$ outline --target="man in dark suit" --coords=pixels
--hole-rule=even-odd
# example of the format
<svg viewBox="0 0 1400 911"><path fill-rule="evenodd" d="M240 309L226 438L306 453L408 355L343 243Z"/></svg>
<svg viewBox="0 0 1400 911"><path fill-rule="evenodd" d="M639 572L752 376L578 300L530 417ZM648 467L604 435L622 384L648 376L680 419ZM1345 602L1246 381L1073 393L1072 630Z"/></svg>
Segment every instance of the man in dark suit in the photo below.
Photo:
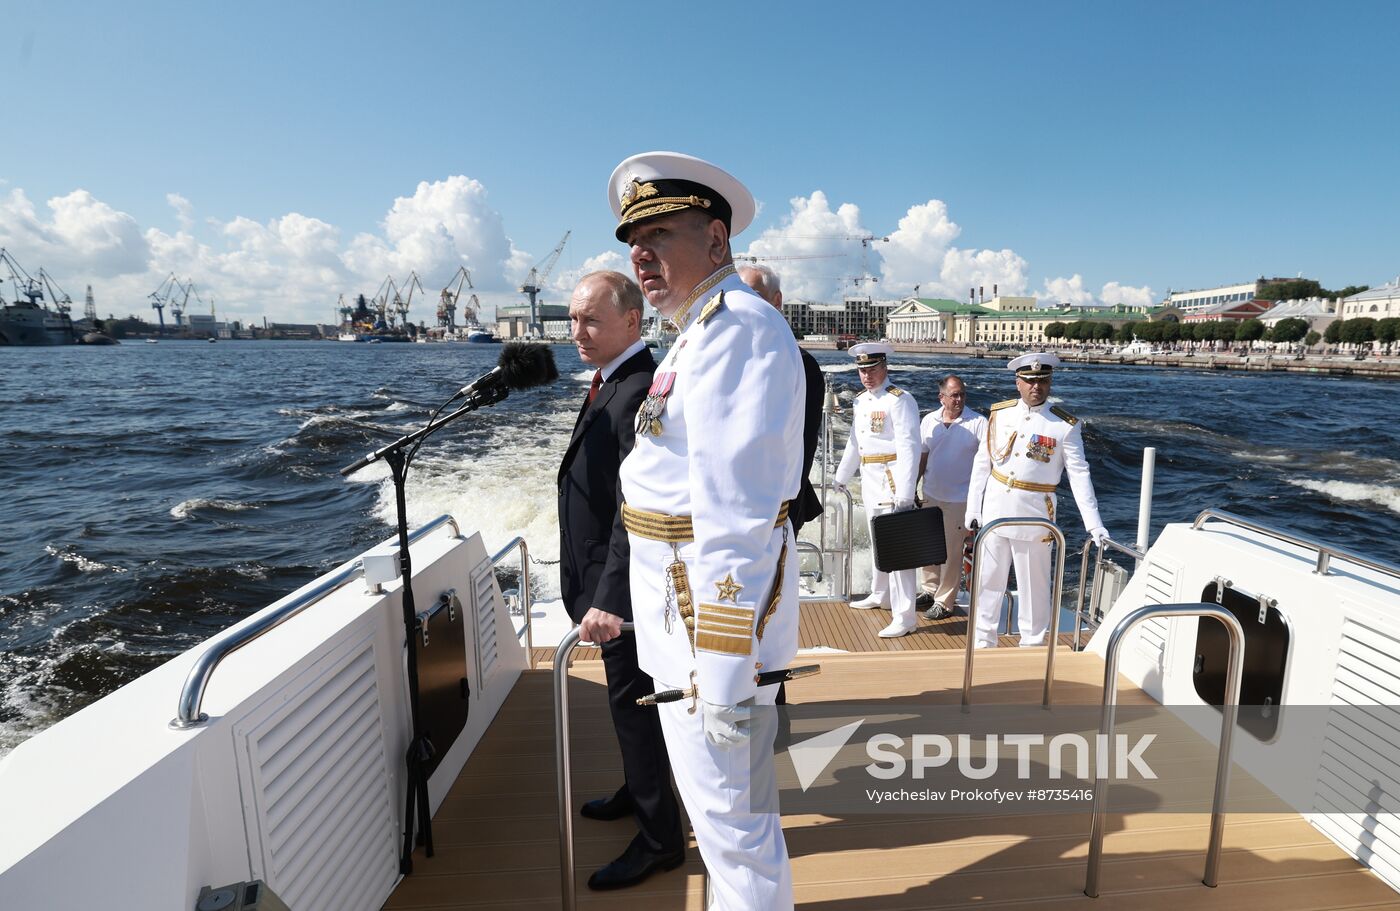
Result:
<svg viewBox="0 0 1400 911"><path fill-rule="evenodd" d="M821 516L822 502L811 484L810 475L820 432L825 384L822 372L814 357L804 349L799 349L802 360L806 382L803 440L804 449L801 485L795 505L790 515L794 528L794 534L799 532L804 524ZM783 299L779 277L769 266L754 263L740 266L738 272L741 279L761 297L781 312Z"/></svg>
<svg viewBox="0 0 1400 911"><path fill-rule="evenodd" d="M583 361L596 369L558 473L561 594L569 615L580 627L582 641L602 644L611 711L622 754L625 783L612 797L591 800L581 808L585 817L608 820L634 816L641 831L621 857L592 874L588 884L593 889L621 888L640 882L653 872L678 866L684 859L684 838L659 716L655 709L636 706L637 698L654 692L651 678L639 670L634 635L621 633L621 622L632 620L629 574L630 548L620 517L619 467L634 445L634 419L652 381L655 362L640 338L643 303L642 291L626 276L617 272L595 272L585 276L574 291L569 310L573 338Z"/></svg>

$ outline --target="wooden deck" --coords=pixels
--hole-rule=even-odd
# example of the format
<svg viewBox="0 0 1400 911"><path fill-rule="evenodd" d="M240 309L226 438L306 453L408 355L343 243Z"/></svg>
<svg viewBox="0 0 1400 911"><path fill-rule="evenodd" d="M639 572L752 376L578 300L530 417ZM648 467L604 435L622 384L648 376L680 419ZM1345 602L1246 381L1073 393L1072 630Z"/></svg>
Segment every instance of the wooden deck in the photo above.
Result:
<svg viewBox="0 0 1400 911"><path fill-rule="evenodd" d="M1087 911L1215 911L1320 911L1324 909L1400 909L1400 897L1295 814L1231 813L1227 821L1218 889L1201 885L1208 815L1159 810L1110 815L1099 900L1082 895L1090 823L1087 813L999 816L985 814L912 816L784 814L798 907L814 911L956 908L1081 908ZM437 856L418 859L385 908L430 911L500 909L530 911L559 908L557 819L550 670L525 672L433 821ZM954 706L959 701L963 658L959 652L905 649L890 653L822 656L823 674L789 683L790 703L901 699ZM692 841L685 866L625 891L593 894L584 885L590 872L620 854L635 831L630 821L603 823L576 817L576 878L580 908L699 911L703 881L701 861ZM620 760L608 716L600 661L581 661L572 671L574 803L611 792L621 780ZM1044 650L1001 649L979 654L975 698L980 702L1036 704L1040 697ZM1098 704L1103 663L1091 654L1058 653L1056 704ZM812 615L878 629L879 611L846 611L851 617ZM831 637L804 614L803 645ZM1148 701L1124 680L1120 692L1124 703ZM931 629L918 636L953 635ZM915 636L888 643L913 645Z"/></svg>
<svg viewBox="0 0 1400 911"><path fill-rule="evenodd" d="M850 652L892 652L966 649L967 616L960 607L954 616L940 621L929 621L920 616L915 632L899 638L881 639L877 632L889 624L891 615L887 609L853 610L843 600L803 601L798 646L803 649L824 648ZM553 663L554 647L542 647L533 649L536 667L548 667ZM601 659L599 649L583 647L576 650L573 658L575 662ZM1001 636L1002 646L1013 647L1019 642L1017 636ZM1062 632L1059 639L1062 645L1069 645L1073 635Z"/></svg>

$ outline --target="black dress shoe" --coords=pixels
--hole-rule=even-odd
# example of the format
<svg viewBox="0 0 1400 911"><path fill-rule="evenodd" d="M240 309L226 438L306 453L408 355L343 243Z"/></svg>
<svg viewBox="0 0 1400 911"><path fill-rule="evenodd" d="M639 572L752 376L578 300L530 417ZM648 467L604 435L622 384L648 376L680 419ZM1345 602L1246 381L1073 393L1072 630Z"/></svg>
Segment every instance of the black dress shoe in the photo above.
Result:
<svg viewBox="0 0 1400 911"><path fill-rule="evenodd" d="M925 609L933 606L935 599L935 595L921 591L917 596L915 600L915 605L916 609Z"/></svg>
<svg viewBox="0 0 1400 911"><path fill-rule="evenodd" d="M632 816L634 812L634 804L629 793L621 789L619 792L610 797L591 800L582 805L580 812L585 818L604 821L612 821Z"/></svg>
<svg viewBox="0 0 1400 911"><path fill-rule="evenodd" d="M939 621L953 616L953 609L940 605L935 605L920 613L924 618L931 621Z"/></svg>
<svg viewBox="0 0 1400 911"><path fill-rule="evenodd" d="M587 883L590 889L598 891L625 888L640 883L654 873L672 870L684 863L685 853L683 848L667 853L655 853L647 848L639 835L628 847L620 857L592 874Z"/></svg>

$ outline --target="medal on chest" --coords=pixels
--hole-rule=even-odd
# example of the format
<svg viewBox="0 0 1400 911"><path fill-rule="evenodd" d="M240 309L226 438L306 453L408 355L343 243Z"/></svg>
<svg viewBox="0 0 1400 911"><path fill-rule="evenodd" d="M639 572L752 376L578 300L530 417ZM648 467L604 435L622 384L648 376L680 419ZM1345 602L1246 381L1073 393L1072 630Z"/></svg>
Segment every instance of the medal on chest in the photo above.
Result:
<svg viewBox="0 0 1400 911"><path fill-rule="evenodd" d="M642 435L659 436L663 430L661 417L665 410L667 399L673 390L676 377L674 357L670 356L662 363L662 369L654 375L653 381L637 413L634 425L635 432ZM676 348L677 353L686 344L685 340L681 340Z"/></svg>
<svg viewBox="0 0 1400 911"><path fill-rule="evenodd" d="M882 411L873 411L870 415L870 424L871 432L877 434L882 433L884 429L886 417L886 413Z"/></svg>
<svg viewBox="0 0 1400 911"><path fill-rule="evenodd" d="M1030 438L1026 453L1028 458L1044 463L1050 462L1054 452L1057 442L1055 438L1039 434L1033 434Z"/></svg>

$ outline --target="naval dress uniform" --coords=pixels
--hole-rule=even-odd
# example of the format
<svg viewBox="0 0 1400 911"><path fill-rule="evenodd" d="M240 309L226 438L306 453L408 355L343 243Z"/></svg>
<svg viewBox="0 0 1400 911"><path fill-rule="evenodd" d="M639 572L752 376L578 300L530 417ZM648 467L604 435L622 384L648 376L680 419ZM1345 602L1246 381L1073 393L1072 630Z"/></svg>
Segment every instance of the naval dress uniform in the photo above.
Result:
<svg viewBox="0 0 1400 911"><path fill-rule="evenodd" d="M862 495L868 521L877 516L913 507L920 457L918 407L912 395L887 382L882 389L864 391L855 398L851 433L835 478L837 484L847 484L859 469ZM916 569L887 573L875 568L872 555L872 575L869 598L855 605L888 606L892 609L892 626L906 631L915 629Z"/></svg>
<svg viewBox="0 0 1400 911"><path fill-rule="evenodd" d="M1083 446L1081 421L1061 407L1047 403L1032 408L1019 398L992 405L973 466L969 487L966 524L1013 517L1057 520L1056 489L1063 474L1067 472L1076 504L1090 534L1097 538L1103 530ZM1044 645L1051 618L1051 540L1043 526L1014 526L994 531L982 546L976 626L976 647L995 647L998 643L999 613L1012 564L1018 581L1020 646Z"/></svg>
<svg viewBox="0 0 1400 911"><path fill-rule="evenodd" d="M788 511L799 490L803 449L805 375L794 336L782 314L744 284L730 263L700 282L669 318L680 330L637 414L635 446L621 467L622 513L631 548L630 581L639 663L660 690L695 687L699 697L658 705L674 776L709 876L716 907L728 911L789 911L793 906L792 883L773 774L777 685L757 687L756 673L790 666L798 644L798 553ZM687 207L700 208L730 224L735 234L752 220L753 198L738 182L711 164L674 153L649 153L624 160L610 180L610 199L620 219L619 240L634 223Z"/></svg>
<svg viewBox="0 0 1400 911"><path fill-rule="evenodd" d="M801 476L804 373L792 334L779 312L756 295L726 266L701 299L671 318L682 330L656 373L652 393L665 399L641 408L636 446L622 466L623 513L631 544L631 588L640 666L663 689L696 686L702 700L717 705L772 705L777 687L756 688L755 672L785 668L796 654L798 617L798 552L786 510L798 491ZM756 711L749 749L722 749L705 738L700 713L689 714L690 701L659 705L674 774L722 909L792 907L790 870L772 783L773 710ZM750 780L751 750L767 754L751 765L763 780Z"/></svg>

